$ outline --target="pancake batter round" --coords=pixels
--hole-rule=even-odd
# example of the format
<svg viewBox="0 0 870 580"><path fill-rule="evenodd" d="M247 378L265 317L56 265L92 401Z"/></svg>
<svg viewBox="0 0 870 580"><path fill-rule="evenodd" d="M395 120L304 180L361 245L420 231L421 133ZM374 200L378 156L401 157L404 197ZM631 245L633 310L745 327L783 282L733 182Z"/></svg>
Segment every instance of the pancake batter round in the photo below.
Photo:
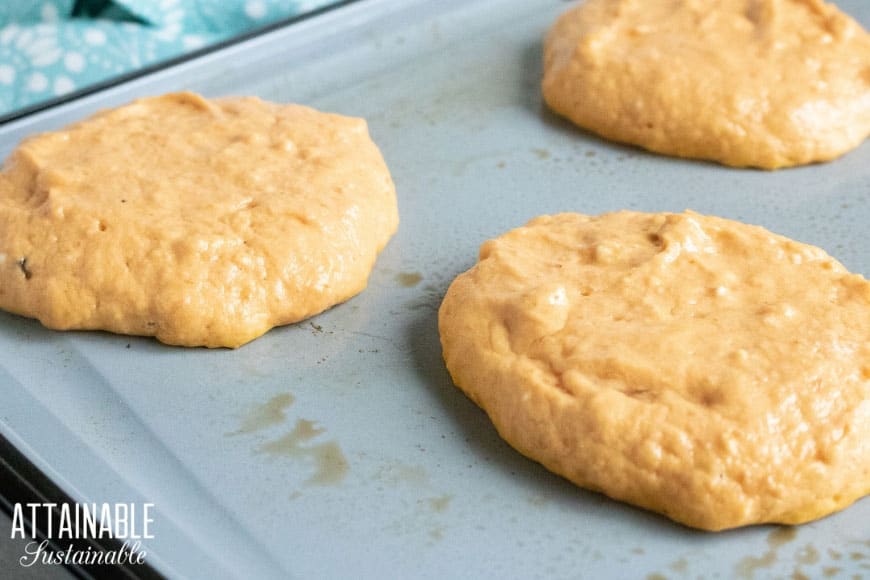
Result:
<svg viewBox="0 0 870 580"><path fill-rule="evenodd" d="M870 37L856 21L820 0L588 0L561 16L549 33L545 45L543 94L550 107L576 124L615 141L625 142L667 155L713 160L731 166L748 166L771 169L833 159L861 144L870 132Z"/></svg>
<svg viewBox="0 0 870 580"><path fill-rule="evenodd" d="M361 292L379 251L398 227L397 203L389 172L363 120L322 113L303 106L270 104L255 98L227 98L209 101L188 92L145 99L98 115L63 130L29 138L11 154L0 177L0 308L37 319L52 329L102 329L125 334L155 336L166 344L235 348L275 327L314 315Z"/></svg>
<svg viewBox="0 0 870 580"><path fill-rule="evenodd" d="M795 242L754 226L696 214L649 214L625 211L592 217L572 213L541 217L482 246L479 263L452 283L439 311L439 327L445 361L455 383L488 413L502 437L520 452L579 485L666 515L691 527L716 530L763 522L799 524L844 508L870 490L870 284L815 247Z"/></svg>

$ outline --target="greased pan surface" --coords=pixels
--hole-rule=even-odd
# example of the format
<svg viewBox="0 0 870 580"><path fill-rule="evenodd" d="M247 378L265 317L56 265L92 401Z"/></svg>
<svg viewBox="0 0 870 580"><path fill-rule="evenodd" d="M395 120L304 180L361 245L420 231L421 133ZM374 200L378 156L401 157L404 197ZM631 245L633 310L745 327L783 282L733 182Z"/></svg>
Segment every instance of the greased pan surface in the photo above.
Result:
<svg viewBox="0 0 870 580"><path fill-rule="evenodd" d="M576 129L543 109L539 88L543 34L568 4L557 0L426 1L363 0L205 56L0 127L0 152L5 156L24 135L60 126L142 95L192 88L208 95L249 94L367 118L396 181L402 222L363 294L307 322L275 330L236 351L171 348L152 340L90 332L56 333L23 318L0 313L0 431L78 502L154 502L154 539L146 542L149 563L171 577L418 577L581 578L814 577L850 578L870 574L870 504L866 499L834 516L791 530L765 526L712 535L687 529L656 516L578 489L517 454L499 439L487 418L451 384L441 360L435 313L450 280L474 262L480 243L540 214L567 211L594 213L625 208L653 211L693 210L745 221L826 249L855 272L870 275L870 246L864 229L870 221L870 144L830 164L769 173L666 158L606 142ZM860 0L837 4L870 27L870 5ZM310 439L298 436L312 426L323 431Z"/></svg>

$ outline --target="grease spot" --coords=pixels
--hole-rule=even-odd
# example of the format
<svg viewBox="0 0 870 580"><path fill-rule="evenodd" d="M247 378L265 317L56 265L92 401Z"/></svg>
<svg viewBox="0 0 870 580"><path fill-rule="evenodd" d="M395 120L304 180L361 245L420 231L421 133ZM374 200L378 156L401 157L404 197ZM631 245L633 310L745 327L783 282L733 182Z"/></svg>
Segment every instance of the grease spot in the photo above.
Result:
<svg viewBox="0 0 870 580"><path fill-rule="evenodd" d="M306 459L313 461L316 468L315 472L305 483L309 485L327 485L336 484L343 480L349 469L349 465L343 453L337 443L333 441L309 445L302 444L323 433L324 429L317 427L313 421L298 419L292 431L277 439L264 443L258 448L259 452L274 456L281 456Z"/></svg>
<svg viewBox="0 0 870 580"><path fill-rule="evenodd" d="M681 573L686 572L688 568L688 561L684 558L680 558L669 565L670 569L676 572Z"/></svg>
<svg viewBox="0 0 870 580"><path fill-rule="evenodd" d="M767 543L772 549L776 549L794 540L797 535L797 528L792 526L783 526L771 531L767 539Z"/></svg>
<svg viewBox="0 0 870 580"><path fill-rule="evenodd" d="M531 495L526 498L528 503L533 506L540 508L545 506L549 503L549 499L543 495L535 494L537 495Z"/></svg>
<svg viewBox="0 0 870 580"><path fill-rule="evenodd" d="M760 569L770 567L777 559L776 550L782 546L794 540L797 536L797 528L793 526L781 526L771 531L767 537L767 543L770 549L766 553L759 557L749 556L741 560L737 566L737 570L742 578L753 578L756 571Z"/></svg>
<svg viewBox="0 0 870 580"><path fill-rule="evenodd" d="M408 465L397 463L398 464L381 467L375 475L375 478L392 484L405 483L420 486L428 484L428 473L424 467L416 465Z"/></svg>
<svg viewBox="0 0 870 580"><path fill-rule="evenodd" d="M551 157L551 153L547 149L539 148L533 148L532 151L538 159L543 160L549 159Z"/></svg>
<svg viewBox="0 0 870 580"><path fill-rule="evenodd" d="M243 418L241 426L238 430L225 434L231 436L255 432L280 423L284 421L286 417L285 411L293 404L295 399L291 393L284 393L275 396L270 399L264 404L255 407Z"/></svg>
<svg viewBox="0 0 870 580"><path fill-rule="evenodd" d="M744 558L738 563L737 570L741 577L750 579L754 577L755 572L761 569L769 567L776 562L776 554L772 549L760 557L749 556Z"/></svg>
<svg viewBox="0 0 870 580"><path fill-rule="evenodd" d="M812 545L806 545L798 552L797 556L797 560L802 564L811 565L816 563L820 560L820 556L818 550Z"/></svg>
<svg viewBox="0 0 870 580"><path fill-rule="evenodd" d="M443 513L447 510L452 499L452 495L446 494L441 496L433 498L429 498L429 503L432 510L439 513Z"/></svg>
<svg viewBox="0 0 870 580"><path fill-rule="evenodd" d="M408 288L413 287L419 284L423 278L421 274L417 272L402 272L397 274L396 278L399 284L404 287Z"/></svg>

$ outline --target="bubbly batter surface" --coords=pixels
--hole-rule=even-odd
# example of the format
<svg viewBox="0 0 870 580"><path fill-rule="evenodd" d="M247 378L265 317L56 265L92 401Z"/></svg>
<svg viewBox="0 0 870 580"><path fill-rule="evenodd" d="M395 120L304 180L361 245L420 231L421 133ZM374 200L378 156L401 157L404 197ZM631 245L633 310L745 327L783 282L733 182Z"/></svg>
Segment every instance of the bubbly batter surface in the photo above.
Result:
<svg viewBox="0 0 870 580"><path fill-rule="evenodd" d="M822 0L588 0L563 15L548 34L545 46L544 99L554 111L605 137L669 155L712 160L731 166L750 166L771 169L833 159L861 144L870 133L870 36L852 19Z"/></svg>
<svg viewBox="0 0 870 580"><path fill-rule="evenodd" d="M545 215L482 245L479 263L452 283L440 309L439 324L445 361L456 384L488 413L502 437L522 453L582 486L663 514L688 526L717 530L761 522L802 523L841 509L870 492L870 283L818 249L743 223L695 214L650 214L624 211L595 217L576 214Z"/></svg>
<svg viewBox="0 0 870 580"><path fill-rule="evenodd" d="M0 308L37 319L53 329L102 329L126 334L155 336L167 344L235 348L274 327L309 317L362 291L377 255L398 227L396 195L389 172L363 120L322 113L302 106L273 104L254 98L227 98L210 101L188 92L145 99L102 113L73 126L26 140L12 153L0 175Z"/></svg>

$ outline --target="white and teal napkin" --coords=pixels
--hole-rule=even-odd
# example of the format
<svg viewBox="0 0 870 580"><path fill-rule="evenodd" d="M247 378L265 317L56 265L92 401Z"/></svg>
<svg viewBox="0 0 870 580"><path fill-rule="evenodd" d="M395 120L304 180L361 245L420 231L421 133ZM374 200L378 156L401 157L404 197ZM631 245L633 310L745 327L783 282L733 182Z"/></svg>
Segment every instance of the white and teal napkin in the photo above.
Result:
<svg viewBox="0 0 870 580"><path fill-rule="evenodd" d="M283 18L300 14L336 2L330 0L0 0L0 115L193 50Z"/></svg>

